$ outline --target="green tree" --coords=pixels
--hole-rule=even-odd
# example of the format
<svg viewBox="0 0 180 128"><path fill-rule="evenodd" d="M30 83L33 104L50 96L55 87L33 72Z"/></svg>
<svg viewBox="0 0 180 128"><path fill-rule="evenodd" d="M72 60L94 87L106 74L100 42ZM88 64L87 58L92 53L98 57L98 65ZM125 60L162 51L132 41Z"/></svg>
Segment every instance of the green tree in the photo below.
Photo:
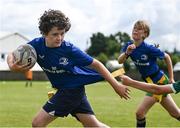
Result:
<svg viewBox="0 0 180 128"><path fill-rule="evenodd" d="M105 52L106 55L111 59L118 59L114 56L118 51L118 54L121 48L121 46L116 39L115 36L111 35L109 35L111 36L107 38L106 47L107 45Z"/></svg>
<svg viewBox="0 0 180 128"><path fill-rule="evenodd" d="M115 35L116 38L119 44L120 42L121 46L125 44L126 43L132 39L130 37L127 33L117 32Z"/></svg>
<svg viewBox="0 0 180 128"><path fill-rule="evenodd" d="M96 58L96 59L100 61L105 65L108 60L108 59L107 55L101 52Z"/></svg>
<svg viewBox="0 0 180 128"><path fill-rule="evenodd" d="M96 57L97 56L102 52L105 53L105 50L107 46L106 45L106 38L103 33L98 32L97 34L93 34L91 38L90 39L91 46L90 46L88 50L87 48L87 53L91 55L92 56Z"/></svg>
<svg viewBox="0 0 180 128"><path fill-rule="evenodd" d="M180 62L180 56L179 56L176 54L171 54L171 58L173 66L178 62Z"/></svg>
<svg viewBox="0 0 180 128"><path fill-rule="evenodd" d="M99 60L100 61L104 64L109 60L117 60L118 57L120 53L120 51L122 47L126 42L130 41L130 36L126 33L118 32L115 34L114 35L112 34L108 36L106 36L102 33L98 32L98 33L92 35L92 37L90 39L90 44L91 44L89 48L87 49L87 53L92 56ZM129 69L130 67L129 61L128 60L125 64L125 68Z"/></svg>
<svg viewBox="0 0 180 128"><path fill-rule="evenodd" d="M87 53L91 55L92 56L96 57L100 55L102 53L108 57L110 59L117 59L118 56L121 48L124 43L130 40L130 38L128 34L127 33L123 33L119 32L114 35L111 34L110 36L103 36L105 35L99 32L97 33L92 35L91 39L90 37L90 42L91 44L89 48L87 49Z"/></svg>

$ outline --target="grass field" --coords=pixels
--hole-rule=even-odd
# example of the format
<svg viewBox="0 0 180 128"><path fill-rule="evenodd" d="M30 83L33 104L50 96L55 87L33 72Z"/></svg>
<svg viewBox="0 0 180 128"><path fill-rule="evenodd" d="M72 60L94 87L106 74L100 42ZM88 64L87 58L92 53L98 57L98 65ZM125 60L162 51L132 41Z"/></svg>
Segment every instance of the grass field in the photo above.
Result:
<svg viewBox="0 0 180 128"><path fill-rule="evenodd" d="M33 87L25 87L25 81L14 81L12 82L0 82L0 127L31 127L31 123L32 119L36 113L42 106L46 102L47 98L47 93L50 89L50 84L47 82L33 82ZM90 86L86 86L86 90L88 98L95 112L98 119L112 127L135 127L135 113L137 106L140 102L144 96L144 92L130 88L131 90L131 99L127 101L120 99L118 95L114 93L111 87L105 82L99 82ZM169 114L158 104L155 104L152 108L147 115L147 127L180 127L180 123L173 118L171 118ZM59 118L49 125L51 127L81 127L80 123L70 116L64 118ZM180 95L176 95L172 94L172 95L178 106L180 106Z"/></svg>

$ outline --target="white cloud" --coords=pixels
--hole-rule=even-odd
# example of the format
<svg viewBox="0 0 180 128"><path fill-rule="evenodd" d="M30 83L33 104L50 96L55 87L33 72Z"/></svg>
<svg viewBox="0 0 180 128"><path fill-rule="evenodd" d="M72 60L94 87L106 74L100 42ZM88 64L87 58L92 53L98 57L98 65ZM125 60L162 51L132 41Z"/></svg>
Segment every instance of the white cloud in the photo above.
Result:
<svg viewBox="0 0 180 128"><path fill-rule="evenodd" d="M173 51L175 47L179 48L177 47L180 46L178 42L180 38L180 37L179 37L173 33L169 33L169 34L161 36L159 40L162 40L160 41L164 43L161 44L161 47L164 49L168 49L169 51Z"/></svg>
<svg viewBox="0 0 180 128"><path fill-rule="evenodd" d="M38 28L38 19L43 12L48 9L58 9L62 11L71 19L72 27L66 36L66 40L70 40L73 42L79 47L84 50L86 47L86 43L89 39L92 33L101 32L107 35L109 34L113 34L119 31L126 32L131 35L131 30L134 22L140 19L144 19L149 21L151 25L151 34L147 41L151 41L156 42L163 45L163 49L171 48L164 45L164 41L167 44L171 44L172 49L180 43L180 14L179 16L180 8L180 0L127 0L84 0L80 1L72 0L53 0L53 2L48 0L0 0L0 36L14 32L18 32L32 39L36 37L36 36L40 36ZM180 49L179 45L178 47L179 51Z"/></svg>

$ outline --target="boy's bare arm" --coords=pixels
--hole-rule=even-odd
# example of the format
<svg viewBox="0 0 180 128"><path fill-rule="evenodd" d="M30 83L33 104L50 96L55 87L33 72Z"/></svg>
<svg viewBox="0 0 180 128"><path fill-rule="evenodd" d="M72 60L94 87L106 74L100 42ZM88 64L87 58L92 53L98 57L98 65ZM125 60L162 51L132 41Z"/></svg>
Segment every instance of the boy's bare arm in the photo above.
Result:
<svg viewBox="0 0 180 128"><path fill-rule="evenodd" d="M118 62L121 64L125 62L128 56L127 54L123 53L122 52L118 58Z"/></svg>
<svg viewBox="0 0 180 128"><path fill-rule="evenodd" d="M125 86L119 83L113 76L105 67L102 63L95 59L94 59L91 65L89 66L91 67L101 74L105 79L106 80L107 80L116 92L120 97L126 99L130 98L129 95L129 89Z"/></svg>
<svg viewBox="0 0 180 128"><path fill-rule="evenodd" d="M134 88L142 90L148 92L155 94L160 94L169 93L173 93L172 88L171 90L170 84L162 86L159 86L155 84L148 83L142 82L135 80L134 80L127 76L124 75L120 77L122 81L122 84L130 86Z"/></svg>
<svg viewBox="0 0 180 128"><path fill-rule="evenodd" d="M172 62L170 57L166 52L165 54L165 61L167 65L168 72L169 76L169 81L170 83L174 83L175 82L174 79L173 69Z"/></svg>

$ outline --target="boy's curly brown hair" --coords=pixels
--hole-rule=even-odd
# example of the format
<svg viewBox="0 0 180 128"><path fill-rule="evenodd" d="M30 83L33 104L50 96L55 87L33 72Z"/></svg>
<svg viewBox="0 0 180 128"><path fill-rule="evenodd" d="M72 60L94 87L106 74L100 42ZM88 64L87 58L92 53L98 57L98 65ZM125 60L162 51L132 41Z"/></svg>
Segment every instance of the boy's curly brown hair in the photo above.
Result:
<svg viewBox="0 0 180 128"><path fill-rule="evenodd" d="M70 29L71 25L69 18L65 16L65 14L58 10L50 10L52 9L49 10L44 12L44 14L40 17L39 22L39 29L41 34L43 35L47 35L49 32L53 27L57 27L60 30L65 29L66 32Z"/></svg>

